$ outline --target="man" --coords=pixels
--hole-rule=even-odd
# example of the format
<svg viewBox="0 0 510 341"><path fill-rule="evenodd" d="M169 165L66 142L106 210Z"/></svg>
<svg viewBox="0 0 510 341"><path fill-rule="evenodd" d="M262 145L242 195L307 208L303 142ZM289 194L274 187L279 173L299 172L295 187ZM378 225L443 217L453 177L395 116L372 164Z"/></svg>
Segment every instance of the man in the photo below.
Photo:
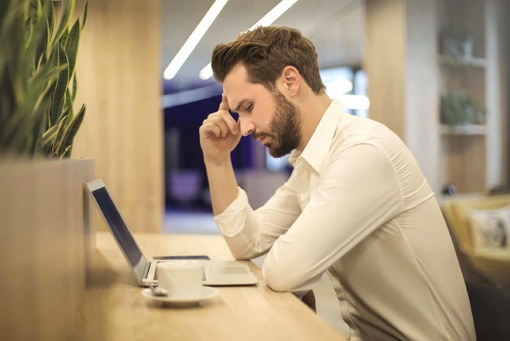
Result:
<svg viewBox="0 0 510 341"><path fill-rule="evenodd" d="M346 114L339 102L330 99L320 78L316 52L313 44L296 30L284 27L260 27L252 31L241 34L232 42L220 44L213 51L212 64L215 77L223 86L224 93L218 111L209 115L200 128L200 139L210 188L214 218L235 258L248 259L267 253L262 270L267 285L277 291L307 292L313 288L326 270L329 275L341 306L342 317L351 329L350 340L475 340L475 334L471 312L465 285L450 237L439 207L429 186L413 157L400 139L383 125L371 120ZM270 154L277 157L291 153L290 160L294 168L289 180L277 190L264 206L254 211L249 205L246 194L236 183L230 154L243 136L251 135L269 149ZM228 111L239 113L237 122Z"/></svg>

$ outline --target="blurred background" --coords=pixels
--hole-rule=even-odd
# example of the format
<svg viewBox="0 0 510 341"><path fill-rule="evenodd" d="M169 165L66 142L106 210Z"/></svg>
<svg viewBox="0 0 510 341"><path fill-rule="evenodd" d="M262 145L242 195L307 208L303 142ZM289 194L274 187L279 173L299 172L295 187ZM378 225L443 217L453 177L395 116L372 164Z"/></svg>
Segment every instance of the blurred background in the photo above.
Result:
<svg viewBox="0 0 510 341"><path fill-rule="evenodd" d="M132 232L167 233L219 233L214 226L198 134L199 126L208 114L216 110L221 99L222 87L213 80L208 66L211 52L216 44L234 39L239 33L261 23L296 27L316 44L321 72L330 96L341 100L350 114L371 118L385 124L401 137L414 155L441 203L456 198L508 191L510 154L509 141L510 24L507 19L510 8L510 2L505 0L222 0L156 0L146 1L124 0L88 0L88 18L80 40L77 69L78 89L77 103L86 103L87 111L73 148L73 158L91 158L95 160L95 176L104 180ZM232 154L238 182L246 191L253 207L259 207L286 179L290 171L286 158L272 159L261 145L245 137ZM347 330L339 317L339 307L330 283L326 280L315 290L319 315L345 334ZM96 230L108 230L100 216L96 214ZM81 12L86 1L78 0L77 13Z"/></svg>
<svg viewBox="0 0 510 341"><path fill-rule="evenodd" d="M349 94L351 103L349 111L355 114L367 115L368 101L366 94L366 75L361 67L363 48L364 3L360 1L336 1L331 0L313 1L243 1L209 1L193 2L163 1L161 14L162 46L163 101L164 119L166 202L168 208L175 208L210 211L209 197L197 131L203 119L210 113L216 111L221 98L222 88L213 78L209 63L212 48L220 42L233 40L238 33L258 24L261 19L270 24L292 26L299 29L316 44L324 80L328 85L328 91L338 97ZM289 172L287 158L273 159L261 145L250 138L244 138L232 156L239 181L248 190L252 204L259 207L278 185L282 184ZM171 69L183 50L194 36L197 25L215 5L221 10L201 39L194 42L195 47L179 69ZM209 67L209 73L205 76L200 73ZM172 74L164 74L167 68ZM274 14L270 19L266 16Z"/></svg>
<svg viewBox="0 0 510 341"><path fill-rule="evenodd" d="M510 195L496 197L494 193L510 193L509 100L510 66L510 0L150 0L76 0L75 16L81 20L84 8L88 2L87 21L80 35L77 64L77 96L74 103L86 105L86 115L73 143L72 159L61 162L0 162L2 234L0 249L3 253L8 271L29 280L4 283L2 301L9 303L0 313L11 327L12 316L31 314L28 319L47 317L69 331L77 317L76 304L81 301L87 265L96 243L94 229L108 231L103 219L82 195L83 183L95 177L103 179L131 231L138 233L197 233L218 234L213 219L198 133L200 124L220 104L222 88L212 78L208 63L215 44L232 40L241 32L258 25L285 25L297 28L316 45L321 74L331 96L343 102L348 113L382 122L400 136L417 159L445 214L466 280L477 277L496 286L510 286L510 250L507 241L490 250L477 249L475 237L485 235L490 225L478 220L478 230L472 222L474 209L489 215L496 209L510 227ZM291 170L286 158L275 159L250 138L244 138L231 155L238 182L246 191L253 208L262 205L287 178ZM339 305L326 277L315 291L318 314L346 335L347 331L339 316ZM45 310L54 312L57 304L62 314L40 314ZM44 300L34 300L26 291L40 295ZM57 8L71 3L54 0ZM45 323L34 323L46 331ZM260 266L263 257L253 260Z"/></svg>
<svg viewBox="0 0 510 341"><path fill-rule="evenodd" d="M315 0L282 1L278 0L183 1L163 0L150 2L90 0L87 24L82 34L78 62L79 101L87 104L87 115L76 139L73 155L77 157L93 157L96 161L96 176L104 179L132 229L136 231L174 231L187 225L188 217L173 223L169 212L193 213L192 227L202 218L211 225L210 203L197 130L205 116L217 109L222 89L211 76L208 66L211 52L216 44L234 39L238 33L258 24L288 25L297 28L316 44L322 76L331 96L343 101L350 114L373 118L386 124L404 140L414 154L437 195L483 193L508 186L509 172L508 68L509 30L504 14L509 12L509 2L501 0ZM262 146L245 137L232 155L239 183L246 189L252 206L259 207L286 178L290 170L286 159L271 159ZM99 230L106 227L98 220Z"/></svg>

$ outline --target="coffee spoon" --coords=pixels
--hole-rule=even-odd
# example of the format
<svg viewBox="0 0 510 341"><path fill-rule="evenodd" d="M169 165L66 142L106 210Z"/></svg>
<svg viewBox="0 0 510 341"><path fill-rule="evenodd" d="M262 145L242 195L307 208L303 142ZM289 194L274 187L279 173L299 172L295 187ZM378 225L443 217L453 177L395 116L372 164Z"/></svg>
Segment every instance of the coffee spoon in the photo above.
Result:
<svg viewBox="0 0 510 341"><path fill-rule="evenodd" d="M157 286L153 283L150 283L149 286L151 290L153 295L156 296L168 296L168 294L166 290Z"/></svg>

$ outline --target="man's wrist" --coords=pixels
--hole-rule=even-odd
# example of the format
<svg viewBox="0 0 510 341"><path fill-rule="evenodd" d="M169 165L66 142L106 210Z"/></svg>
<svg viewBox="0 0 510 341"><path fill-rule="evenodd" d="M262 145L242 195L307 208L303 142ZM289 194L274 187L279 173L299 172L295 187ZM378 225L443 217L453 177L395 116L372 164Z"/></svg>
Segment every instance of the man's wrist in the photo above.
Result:
<svg viewBox="0 0 510 341"><path fill-rule="evenodd" d="M206 168L222 168L230 166L231 164L230 156L226 156L228 157L216 158L210 158L204 157L204 163Z"/></svg>

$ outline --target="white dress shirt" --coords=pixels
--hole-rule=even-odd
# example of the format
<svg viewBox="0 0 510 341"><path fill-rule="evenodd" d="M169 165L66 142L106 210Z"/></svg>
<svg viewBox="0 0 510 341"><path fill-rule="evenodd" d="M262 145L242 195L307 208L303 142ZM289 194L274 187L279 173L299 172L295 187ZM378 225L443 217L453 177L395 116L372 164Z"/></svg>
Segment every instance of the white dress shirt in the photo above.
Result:
<svg viewBox="0 0 510 341"><path fill-rule="evenodd" d="M465 284L448 230L434 195L414 158L401 140L385 126L372 120L350 115L344 112L341 104L333 99L302 154L293 152L290 159L294 168L288 181L278 189L265 205L254 211L250 206L245 192L240 188L238 196L222 214L216 216L215 220L235 257L241 259L249 259L268 252L262 269L266 284L276 291L300 291L312 289L327 270L340 304L342 316L351 329L350 340L475 340L474 326Z"/></svg>

